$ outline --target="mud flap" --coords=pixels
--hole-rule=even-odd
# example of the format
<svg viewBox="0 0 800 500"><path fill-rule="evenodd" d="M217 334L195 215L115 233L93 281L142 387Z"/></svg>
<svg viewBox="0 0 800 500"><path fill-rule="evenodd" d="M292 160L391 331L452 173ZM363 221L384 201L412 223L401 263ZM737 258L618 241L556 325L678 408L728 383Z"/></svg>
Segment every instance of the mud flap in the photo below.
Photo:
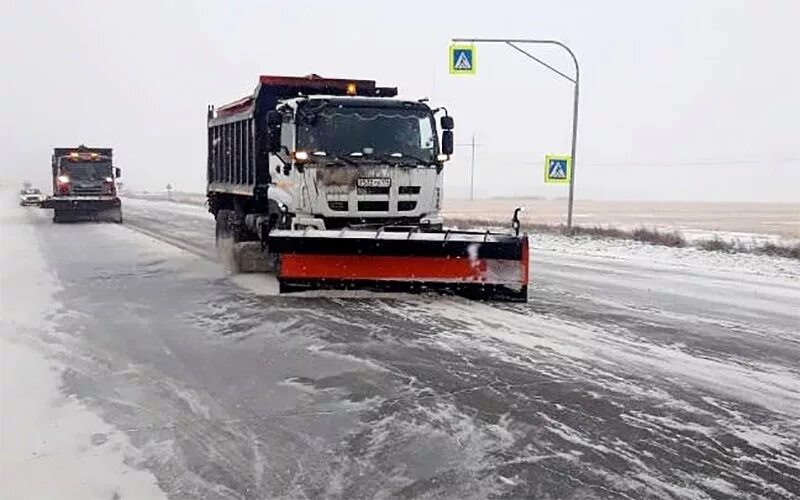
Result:
<svg viewBox="0 0 800 500"><path fill-rule="evenodd" d="M324 288L335 289L368 289L384 291L422 292L432 291L456 294L479 299L521 301L527 301L528 267L528 240L526 235L516 236L503 234L456 231L428 232L412 232L320 231L312 230L300 231L278 230L269 234L269 249L281 256L278 277L282 292Z"/></svg>
<svg viewBox="0 0 800 500"><path fill-rule="evenodd" d="M236 272L243 273L251 273L268 272L272 271L274 267L271 262L270 258L264 250L260 242L247 241L249 242L240 242L232 245L233 259Z"/></svg>

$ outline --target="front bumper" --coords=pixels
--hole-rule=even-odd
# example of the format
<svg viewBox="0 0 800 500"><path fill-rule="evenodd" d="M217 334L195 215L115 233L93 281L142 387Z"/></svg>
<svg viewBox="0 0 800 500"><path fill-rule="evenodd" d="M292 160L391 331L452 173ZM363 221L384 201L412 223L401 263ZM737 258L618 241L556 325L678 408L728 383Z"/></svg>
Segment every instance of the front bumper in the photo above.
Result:
<svg viewBox="0 0 800 500"><path fill-rule="evenodd" d="M113 209L121 207L121 201L118 197L110 196L76 197L74 196L65 196L61 197L48 197L39 204L42 208L76 212L80 212L91 213Z"/></svg>
<svg viewBox="0 0 800 500"><path fill-rule="evenodd" d="M279 255L278 281L282 292L316 289L358 289L413 292L436 291L488 300L527 301L529 274L529 252L527 235L449 230L421 232L411 228L408 232L352 230L329 231L311 230L274 230L269 233L267 247L271 253Z"/></svg>

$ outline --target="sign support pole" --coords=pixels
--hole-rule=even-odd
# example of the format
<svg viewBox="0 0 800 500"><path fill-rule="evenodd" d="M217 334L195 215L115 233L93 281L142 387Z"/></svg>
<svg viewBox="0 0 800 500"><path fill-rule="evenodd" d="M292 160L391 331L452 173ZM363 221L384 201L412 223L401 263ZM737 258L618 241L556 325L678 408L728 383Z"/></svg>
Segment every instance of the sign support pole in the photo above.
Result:
<svg viewBox="0 0 800 500"><path fill-rule="evenodd" d="M471 143L471 171L470 194L470 200L474 202L474 189L475 167L475 135L473 133Z"/></svg>
<svg viewBox="0 0 800 500"><path fill-rule="evenodd" d="M574 85L574 101L573 106L572 129L571 152L571 176L569 186L568 214L567 219L567 228L572 229L574 198L575 176L576 154L577 130L579 99L579 76L577 60L575 60L576 75Z"/></svg>
<svg viewBox="0 0 800 500"><path fill-rule="evenodd" d="M571 230L573 215L576 153L580 73L578 61L572 50L565 44L557 40L521 39L472 38L452 38L453 43L465 42L476 43L501 43L509 46L564 78L568 80L574 84L574 96L572 121L571 164L572 171L570 176L567 221L567 228ZM568 52L574 64L575 76L571 77L517 46L517 44L539 44L554 45L560 47Z"/></svg>

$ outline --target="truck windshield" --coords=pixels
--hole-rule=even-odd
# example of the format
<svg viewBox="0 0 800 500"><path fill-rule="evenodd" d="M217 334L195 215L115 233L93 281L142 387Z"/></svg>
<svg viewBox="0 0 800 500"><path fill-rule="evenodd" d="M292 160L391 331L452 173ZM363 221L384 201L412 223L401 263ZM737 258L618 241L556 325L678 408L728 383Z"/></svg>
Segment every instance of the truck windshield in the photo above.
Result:
<svg viewBox="0 0 800 500"><path fill-rule="evenodd" d="M432 116L430 112L422 109L409 109L393 107L349 107L341 105L330 105L319 108L299 108L298 116L297 148L319 156L332 157L360 157L366 159L373 155L377 158L390 157L397 162L401 162L404 157L417 162L433 163L435 159L435 140Z"/></svg>
<svg viewBox="0 0 800 500"><path fill-rule="evenodd" d="M77 163L70 162L61 166L61 174L67 176L73 180L102 180L111 176L111 165L107 163Z"/></svg>

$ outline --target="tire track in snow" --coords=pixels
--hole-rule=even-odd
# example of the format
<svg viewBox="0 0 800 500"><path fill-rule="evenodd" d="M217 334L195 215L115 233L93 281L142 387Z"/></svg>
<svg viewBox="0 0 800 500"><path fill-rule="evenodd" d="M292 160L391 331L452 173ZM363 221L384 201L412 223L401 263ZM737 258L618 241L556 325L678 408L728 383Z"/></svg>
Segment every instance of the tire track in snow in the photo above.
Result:
<svg viewBox="0 0 800 500"><path fill-rule="evenodd" d="M551 289L537 286L531 306L491 306L454 299L321 299L270 297L268 303L297 311L302 335L324 339L326 351L375 362L409 385L402 398L380 402L373 428L389 430L362 436L370 444L365 449L393 457L402 447L392 433L406 422L437 421L434 415L449 407L454 412L440 424L452 430L467 415L477 430L500 425L512 439L492 452L497 459L484 462L475 474L497 474L506 494L553 494L567 477L572 489L602 496L690 496L718 498L733 494L785 497L800 494L798 430L780 412L796 415L798 400L797 373L779 364L749 363L746 349L731 357L715 350L713 339L703 340L695 351L682 345L689 320L677 321L666 308L639 306L646 294L607 295L606 304L618 317L607 316L592 298L570 296L571 287L583 280L582 271L549 275ZM204 218L208 233L183 210L175 216L159 208L159 216L147 218L145 225L172 217L172 228L197 228L196 241L211 240L213 225L209 217ZM591 288L601 294L606 286L622 289L626 285L612 272L607 278L592 276ZM714 335L731 337L732 327L720 321ZM306 382L316 391L330 383L323 378ZM561 300L574 302L573 310L554 308ZM712 319L723 310L710 308L702 317ZM491 451L490 440L486 441L479 454ZM663 341L666 333L676 336L672 343ZM550 305L565 318L547 312ZM653 334L663 326L662 338ZM786 340L791 331L777 336ZM691 334L702 337L701 328Z"/></svg>

